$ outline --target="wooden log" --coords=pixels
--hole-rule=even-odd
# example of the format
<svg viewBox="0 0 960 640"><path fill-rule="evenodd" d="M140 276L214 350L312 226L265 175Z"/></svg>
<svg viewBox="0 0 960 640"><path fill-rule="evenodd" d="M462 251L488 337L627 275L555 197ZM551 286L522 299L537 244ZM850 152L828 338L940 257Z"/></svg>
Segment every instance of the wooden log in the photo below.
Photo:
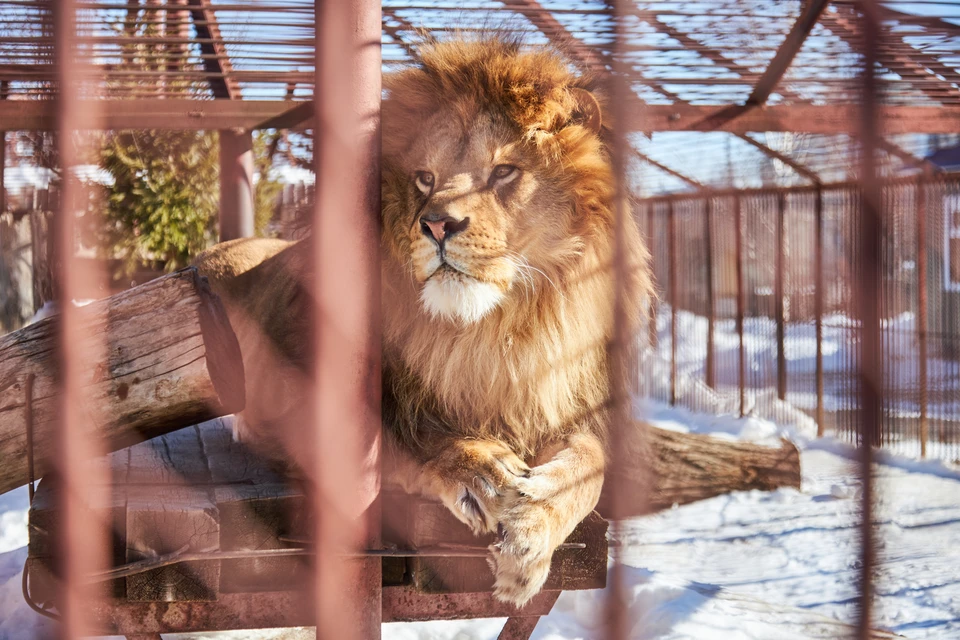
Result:
<svg viewBox="0 0 960 640"><path fill-rule="evenodd" d="M238 344L220 300L194 268L185 269L82 308L83 336L102 342L101 356L88 364L83 383L87 392L84 406L75 408L89 413L94 425L94 436L103 440L103 446L112 451L195 423L242 410L244 402L244 377ZM28 482L28 421L32 421L34 469L38 478L52 469L57 367L54 352L58 318L54 316L0 338L0 460L0 494Z"/></svg>
<svg viewBox="0 0 960 640"><path fill-rule="evenodd" d="M784 440L779 447L769 447L751 443L728 441L707 435L678 432L649 426L636 429L623 445L629 450L625 459L637 461L618 475L608 473L598 510L602 514L609 513L610 493L614 488L627 497L627 516L639 515L732 492L757 489L767 491L782 487L800 488L801 476L799 450L792 444Z"/></svg>

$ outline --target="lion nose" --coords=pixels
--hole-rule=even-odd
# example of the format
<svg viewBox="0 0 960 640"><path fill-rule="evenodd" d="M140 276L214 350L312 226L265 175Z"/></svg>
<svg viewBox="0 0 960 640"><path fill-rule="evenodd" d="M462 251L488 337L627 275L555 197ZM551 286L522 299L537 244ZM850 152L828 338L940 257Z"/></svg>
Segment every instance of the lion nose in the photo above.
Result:
<svg viewBox="0 0 960 640"><path fill-rule="evenodd" d="M463 231L469 226L470 218L466 217L461 220L440 214L426 214L420 218L421 230L428 237L433 237L440 247L442 247L446 239Z"/></svg>

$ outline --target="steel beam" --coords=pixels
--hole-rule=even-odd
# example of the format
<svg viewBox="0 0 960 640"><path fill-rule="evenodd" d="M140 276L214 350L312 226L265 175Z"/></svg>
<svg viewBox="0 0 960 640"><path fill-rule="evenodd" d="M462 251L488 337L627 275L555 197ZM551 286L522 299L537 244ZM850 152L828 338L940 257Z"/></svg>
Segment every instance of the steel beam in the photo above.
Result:
<svg viewBox="0 0 960 640"><path fill-rule="evenodd" d="M276 118L300 107L300 103L284 101L197 100L148 98L128 100L99 100L81 99L77 101L80 109L93 115L79 125L89 129L110 130L133 129L190 130L247 129L264 128ZM0 100L0 120L7 131L30 130L54 130L56 126L56 102L52 100Z"/></svg>
<svg viewBox="0 0 960 640"><path fill-rule="evenodd" d="M220 99L239 99L241 95L241 90L236 80L230 77L232 70L232 65L226 50L215 13L208 0L188 0L190 15L194 23L201 52L204 56L203 60L204 70L212 75L207 79L214 97Z"/></svg>
<svg viewBox="0 0 960 640"><path fill-rule="evenodd" d="M770 95L792 63L807 37L817 23L829 0L809 0L802 5L800 15L768 66L759 79L746 102L748 106L759 106L765 104Z"/></svg>

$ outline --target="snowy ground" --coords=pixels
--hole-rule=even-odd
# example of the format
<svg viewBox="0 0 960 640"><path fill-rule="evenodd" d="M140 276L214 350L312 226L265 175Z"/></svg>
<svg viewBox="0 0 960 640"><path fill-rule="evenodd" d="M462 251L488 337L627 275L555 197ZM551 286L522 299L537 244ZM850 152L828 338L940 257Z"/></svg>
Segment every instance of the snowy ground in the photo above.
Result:
<svg viewBox="0 0 960 640"><path fill-rule="evenodd" d="M794 431L802 446L803 490L784 489L771 493L751 492L728 495L625 522L618 541L625 565L634 638L655 640L833 638L842 635L829 619L853 622L858 555L857 518L859 487L848 448L831 440L811 441ZM960 470L936 462L922 463L884 455L876 469L881 491L875 530L880 537L876 624L910 638L960 638ZM21 489L0 497L0 557L0 640L22 640L40 636L45 628L21 600L20 573L26 550L26 491ZM757 418L712 417L653 404L643 407L654 423L665 427L710 432L723 437L774 443L787 429ZM541 620L533 638L556 640L597 638L605 592L564 592L551 614ZM384 637L391 640L442 639L477 640L496 637L503 620L385 624ZM292 637L282 632L241 632L226 634L202 634L201 638L266 640ZM819 626L810 623L818 614L824 616Z"/></svg>

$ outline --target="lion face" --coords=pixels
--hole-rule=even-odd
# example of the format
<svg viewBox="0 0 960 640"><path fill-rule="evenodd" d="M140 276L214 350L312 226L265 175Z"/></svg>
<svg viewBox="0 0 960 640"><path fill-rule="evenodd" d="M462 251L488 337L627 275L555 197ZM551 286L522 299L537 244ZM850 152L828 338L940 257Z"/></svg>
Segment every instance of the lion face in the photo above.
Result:
<svg viewBox="0 0 960 640"><path fill-rule="evenodd" d="M441 109L426 120L424 130L430 132L420 137L400 159L400 181L406 181L399 221L403 223L399 250L421 287L420 298L424 310L432 316L465 323L477 322L510 297L523 294L534 272L544 273L552 254L551 231L562 233L569 225L571 205L555 183L539 169L542 161L533 145L523 143L515 126L496 120L490 113L479 113L469 127L460 126L450 109Z"/></svg>
<svg viewBox="0 0 960 640"><path fill-rule="evenodd" d="M513 49L490 53L489 45L467 44L461 67L444 66L443 72L431 68L431 56L449 59L452 45L443 45L424 55L424 66L385 79L392 96L383 104L384 181L383 197L384 235L396 261L407 269L418 285L421 307L429 316L467 324L475 323L519 297L529 301L539 288L551 285L551 276L582 246L590 212L582 209L582 193L598 191L592 187L577 193L584 176L600 185L611 183L597 131L600 125L599 105L590 93L574 85L576 79L555 55L525 54Z"/></svg>

